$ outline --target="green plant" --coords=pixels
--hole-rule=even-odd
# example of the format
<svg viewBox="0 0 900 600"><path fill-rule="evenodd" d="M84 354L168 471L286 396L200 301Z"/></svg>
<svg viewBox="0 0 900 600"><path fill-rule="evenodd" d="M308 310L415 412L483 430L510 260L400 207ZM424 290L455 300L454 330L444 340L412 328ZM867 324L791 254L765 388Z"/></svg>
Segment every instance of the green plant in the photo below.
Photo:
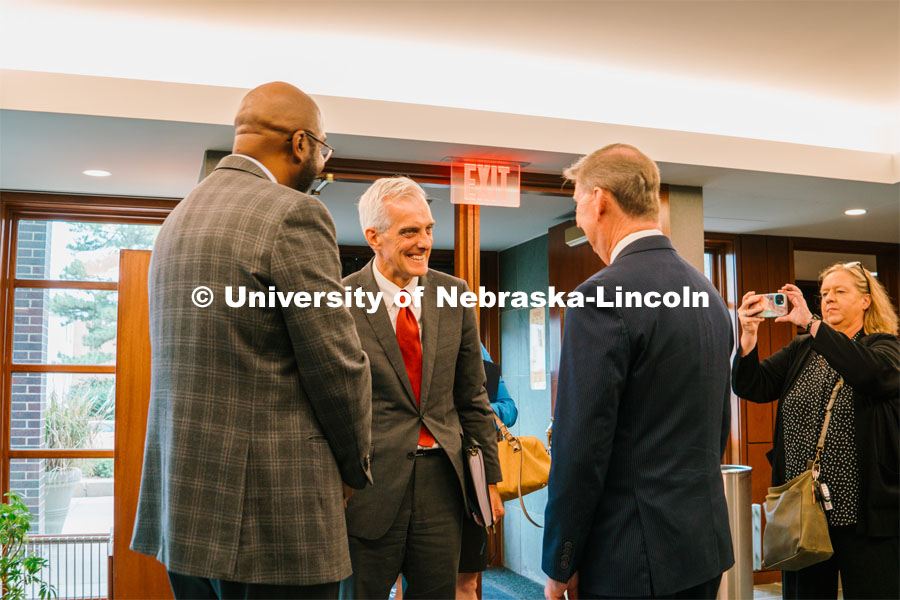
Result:
<svg viewBox="0 0 900 600"><path fill-rule="evenodd" d="M54 392L50 394L45 414L46 448L79 449L93 447L100 430L102 421L114 414L114 392L110 390L99 406L89 390L81 388L70 392L64 399ZM45 470L51 473L61 472L73 467L73 459L61 458L52 458L45 461Z"/></svg>
<svg viewBox="0 0 900 600"><path fill-rule="evenodd" d="M35 584L39 585L39 599L44 600L57 597L55 588L40 577L39 573L47 564L47 560L26 552L27 538L33 516L16 493L7 493L8 503L0 503L0 579L3 600L24 600L26 587Z"/></svg>
<svg viewBox="0 0 900 600"><path fill-rule="evenodd" d="M93 464L88 475L91 477L104 478L112 478L114 473L114 459L97 459Z"/></svg>

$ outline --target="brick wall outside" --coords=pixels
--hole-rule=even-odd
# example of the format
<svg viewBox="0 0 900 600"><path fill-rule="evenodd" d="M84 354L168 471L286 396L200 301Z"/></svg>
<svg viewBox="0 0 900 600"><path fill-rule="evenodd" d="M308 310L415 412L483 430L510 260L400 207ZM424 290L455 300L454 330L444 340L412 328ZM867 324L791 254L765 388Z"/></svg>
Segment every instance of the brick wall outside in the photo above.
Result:
<svg viewBox="0 0 900 600"><path fill-rule="evenodd" d="M49 308L49 290L35 289L17 289L15 297L15 321L13 345L13 362L25 364L47 363ZM44 440L43 418L46 400L46 373L14 373L12 378L11 401L11 443L13 448L41 448ZM22 279L40 279L48 276L50 261L50 223L45 221L18 221L16 277ZM11 460L10 471L10 489L20 494L36 519L35 524L39 523L43 512L44 460Z"/></svg>

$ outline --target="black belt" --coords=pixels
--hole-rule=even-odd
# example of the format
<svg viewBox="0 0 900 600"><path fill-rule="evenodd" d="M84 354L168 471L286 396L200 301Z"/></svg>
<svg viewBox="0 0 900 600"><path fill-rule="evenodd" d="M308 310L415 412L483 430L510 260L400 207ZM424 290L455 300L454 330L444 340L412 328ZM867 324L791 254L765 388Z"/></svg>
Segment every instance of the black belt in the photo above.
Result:
<svg viewBox="0 0 900 600"><path fill-rule="evenodd" d="M436 456L444 453L443 448L420 448L415 451L414 456L419 457L432 456Z"/></svg>

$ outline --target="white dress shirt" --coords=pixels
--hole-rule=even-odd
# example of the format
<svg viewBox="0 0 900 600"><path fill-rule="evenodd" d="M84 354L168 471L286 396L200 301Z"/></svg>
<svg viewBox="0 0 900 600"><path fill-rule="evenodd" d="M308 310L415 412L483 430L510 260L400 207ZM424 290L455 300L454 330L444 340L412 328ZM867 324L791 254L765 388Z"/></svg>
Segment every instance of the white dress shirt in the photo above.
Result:
<svg viewBox="0 0 900 600"><path fill-rule="evenodd" d="M631 233L620 240L613 249L610 258L610 265L616 258L627 246L636 241L643 238L658 235L664 235L663 232L658 229L649 229Z"/></svg>
<svg viewBox="0 0 900 600"><path fill-rule="evenodd" d="M411 298L413 290L418 286L419 277L413 277L407 285L402 288L398 286L381 273L377 265L377 260L373 265L373 271L375 279L380 291L383 293L383 301L388 310L389 317L393 328L396 334L396 325L399 312L401 307L394 305L395 296L402 290L407 291ZM412 302L409 306L418 323L420 343L422 339L422 329L421 316L422 310L421 306L416 306Z"/></svg>

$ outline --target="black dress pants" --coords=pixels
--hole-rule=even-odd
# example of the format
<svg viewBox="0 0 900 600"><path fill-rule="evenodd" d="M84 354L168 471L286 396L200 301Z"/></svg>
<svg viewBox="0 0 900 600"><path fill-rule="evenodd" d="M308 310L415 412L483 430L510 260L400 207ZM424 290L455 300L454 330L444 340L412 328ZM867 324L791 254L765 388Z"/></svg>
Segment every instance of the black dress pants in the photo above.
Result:
<svg viewBox="0 0 900 600"><path fill-rule="evenodd" d="M862 599L897 599L900 595L900 537L870 537L858 534L855 525L828 528L835 554L829 559L796 572L783 572L783 598L788 599L836 599L839 573L844 598L849 600Z"/></svg>
<svg viewBox="0 0 900 600"><path fill-rule="evenodd" d="M303 586L259 584L237 582L184 575L168 571L170 583L176 600L275 600L301 599L306 600L337 600L340 582Z"/></svg>

